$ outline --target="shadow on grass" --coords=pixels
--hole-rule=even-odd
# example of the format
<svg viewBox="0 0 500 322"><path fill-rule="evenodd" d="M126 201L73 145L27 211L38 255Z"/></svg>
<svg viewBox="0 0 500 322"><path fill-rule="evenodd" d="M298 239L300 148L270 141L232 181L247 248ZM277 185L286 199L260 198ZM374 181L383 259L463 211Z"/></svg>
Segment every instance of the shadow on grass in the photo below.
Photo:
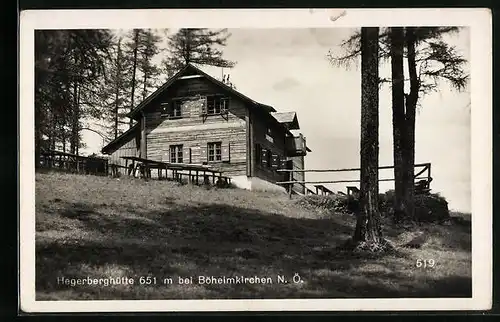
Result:
<svg viewBox="0 0 500 322"><path fill-rule="evenodd" d="M355 272L357 268L371 262L364 258L348 257L335 251L335 247L346 240L352 233L352 228L331 219L313 219L291 218L280 215L226 205L207 204L184 207L177 206L168 200L154 211L128 207L112 207L100 205L72 204L60 203L62 211L49 214L82 223L84 228L70 233L69 237L37 241L36 254L36 294L51 294L67 290L69 286L56 283L59 277L97 278L129 276L137 282L140 276L154 276L160 281L170 278L174 280L174 284L150 286L138 285L130 289L107 287L74 286L64 299L105 299L254 298L337 298L360 297L446 297L455 296L470 297L470 278L440 279L417 287L413 286L406 288L405 283L411 283L404 274L399 274L397 267L392 267L390 273L377 272L372 274ZM273 284L205 285L192 285L181 287L175 283L178 277L219 276L229 277L234 275L269 277L273 278ZM306 283L292 283L292 277L298 273ZM276 284L278 275L286 276L288 283ZM90 234L101 236L98 238L84 238ZM374 278L383 279L378 283L373 283Z"/></svg>

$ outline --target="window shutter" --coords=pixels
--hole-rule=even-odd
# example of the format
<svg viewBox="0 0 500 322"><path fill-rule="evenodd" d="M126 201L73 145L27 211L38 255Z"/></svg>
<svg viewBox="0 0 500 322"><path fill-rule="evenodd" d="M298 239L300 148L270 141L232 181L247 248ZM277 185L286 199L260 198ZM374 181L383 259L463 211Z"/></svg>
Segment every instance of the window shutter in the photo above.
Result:
<svg viewBox="0 0 500 322"><path fill-rule="evenodd" d="M208 161L207 152L207 146L205 145L206 146L201 146L200 149L200 162L206 162Z"/></svg>
<svg viewBox="0 0 500 322"><path fill-rule="evenodd" d="M190 117L191 111L190 112L191 105L191 101L187 100L188 101L182 101L180 102L181 106L181 117Z"/></svg>
<svg viewBox="0 0 500 322"><path fill-rule="evenodd" d="M271 159L271 166L273 169L277 169L279 164L279 157L278 155L273 153Z"/></svg>
<svg viewBox="0 0 500 322"><path fill-rule="evenodd" d="M226 114L228 112L229 108L229 98L225 97L221 99L221 114Z"/></svg>
<svg viewBox="0 0 500 322"><path fill-rule="evenodd" d="M160 104L160 116L164 116L168 115L169 111L169 103L167 102L165 102Z"/></svg>
<svg viewBox="0 0 500 322"><path fill-rule="evenodd" d="M278 168L279 170L281 165L280 160L281 162L280 158L280 155L276 154L273 154L273 161L272 165L273 169L277 170Z"/></svg>
<svg viewBox="0 0 500 322"><path fill-rule="evenodd" d="M168 162L166 163L170 162L170 152L168 149L162 156L162 161L164 162Z"/></svg>
<svg viewBox="0 0 500 322"><path fill-rule="evenodd" d="M183 151L183 159L184 163L191 163L191 148L184 148Z"/></svg>
<svg viewBox="0 0 500 322"><path fill-rule="evenodd" d="M280 169L287 169L287 160L284 158L280 160Z"/></svg>
<svg viewBox="0 0 500 322"><path fill-rule="evenodd" d="M200 115L206 115L207 113L207 97L203 97L205 98L201 99L201 104Z"/></svg>
<svg viewBox="0 0 500 322"><path fill-rule="evenodd" d="M268 151L264 148L262 148L261 151L261 164L263 167L267 167L267 165Z"/></svg>
<svg viewBox="0 0 500 322"><path fill-rule="evenodd" d="M221 153L221 157L222 161L230 161L230 143L226 141L227 142L222 142Z"/></svg>

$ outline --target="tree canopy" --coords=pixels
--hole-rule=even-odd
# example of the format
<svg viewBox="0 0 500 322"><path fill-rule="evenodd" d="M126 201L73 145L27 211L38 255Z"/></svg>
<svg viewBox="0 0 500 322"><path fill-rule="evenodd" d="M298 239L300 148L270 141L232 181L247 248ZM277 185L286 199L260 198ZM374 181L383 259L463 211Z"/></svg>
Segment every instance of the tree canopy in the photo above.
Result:
<svg viewBox="0 0 500 322"><path fill-rule="evenodd" d="M36 30L35 35L35 136L37 161L42 149L57 149L78 154L79 148L84 146L81 137L82 129L88 129L108 138L115 138L121 134L125 124L133 125L132 121L126 119L126 113L160 86L163 79L169 76L187 63L232 68L236 63L224 58L222 49L230 36L226 29L215 30L203 29L181 29L171 34L150 29L137 29L116 33L109 30ZM103 129L92 128L89 124L84 123L89 120L96 121ZM162 43L166 43L167 48L162 48Z"/></svg>
<svg viewBox="0 0 500 322"><path fill-rule="evenodd" d="M203 28L183 28L172 35L168 37L167 57L163 62L168 75L170 76L180 69L185 65L189 63L228 68L234 67L235 62L223 58L223 53L222 49L226 44L228 39L231 35L226 29L214 30Z"/></svg>

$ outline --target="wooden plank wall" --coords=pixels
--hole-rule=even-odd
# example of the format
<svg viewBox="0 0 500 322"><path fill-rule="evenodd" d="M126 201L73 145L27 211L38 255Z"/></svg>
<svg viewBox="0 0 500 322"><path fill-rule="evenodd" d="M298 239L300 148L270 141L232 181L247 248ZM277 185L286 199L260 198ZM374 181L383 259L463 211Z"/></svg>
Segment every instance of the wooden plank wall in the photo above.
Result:
<svg viewBox="0 0 500 322"><path fill-rule="evenodd" d="M271 119L259 113L252 113L252 118L253 142L252 151L255 159L261 152L256 150L258 146L265 149L269 149L273 154L277 154L281 160L282 159L286 158L285 147L285 130L276 125ZM285 180L285 174L278 172L270 166L264 165L260 162L254 160L254 173L253 175L260 178L274 183L275 182ZM269 141L267 136L269 127L271 130L271 135L273 142Z"/></svg>
<svg viewBox="0 0 500 322"><path fill-rule="evenodd" d="M204 79L200 78L182 80L162 95L162 98L153 103L146 113L147 159L162 161L169 161L169 146L182 144L184 149L191 149L183 153L191 156L190 163L197 164L207 163L206 149L208 142L222 142L222 149L229 148L229 154L226 160L210 163L214 168L222 170L224 174L230 176L246 174L246 125L245 118L247 111L243 103L237 97L230 97L228 114L224 116L220 115L205 116L201 115L202 104L206 98L202 95L223 94L221 90ZM171 100L178 97L183 97L181 108L183 117L179 119L169 119L161 117L161 103L168 103L171 107Z"/></svg>
<svg viewBox="0 0 500 322"><path fill-rule="evenodd" d="M140 144L139 133L135 135L131 135L128 141L119 148L110 154L109 165L114 164L119 165L124 167L126 162L125 160L120 157L127 156L138 156L139 151L140 147L139 146ZM125 171L127 170L119 168L119 172L123 174L127 172ZM141 129L138 129L137 133L139 131Z"/></svg>
<svg viewBox="0 0 500 322"><path fill-rule="evenodd" d="M289 157L290 161L291 159L293 164L293 169L303 170L304 168L304 156L297 156L295 157ZM293 175L292 179L299 181L305 181L305 173L303 172L294 172ZM295 191L297 191L304 194L305 192L305 188L303 185L299 184L294 184L292 188Z"/></svg>

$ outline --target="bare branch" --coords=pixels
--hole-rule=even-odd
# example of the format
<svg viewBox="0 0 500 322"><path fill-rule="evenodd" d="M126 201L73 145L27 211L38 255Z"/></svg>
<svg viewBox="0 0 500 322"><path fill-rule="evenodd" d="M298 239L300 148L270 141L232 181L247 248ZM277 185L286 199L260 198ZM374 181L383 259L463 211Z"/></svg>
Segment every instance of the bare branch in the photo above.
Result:
<svg viewBox="0 0 500 322"><path fill-rule="evenodd" d="M344 51L344 55L336 55L330 50L327 56L332 65L349 69L357 60L361 53L361 45L360 41L361 37L361 32L358 30L352 35L341 43L340 46Z"/></svg>

